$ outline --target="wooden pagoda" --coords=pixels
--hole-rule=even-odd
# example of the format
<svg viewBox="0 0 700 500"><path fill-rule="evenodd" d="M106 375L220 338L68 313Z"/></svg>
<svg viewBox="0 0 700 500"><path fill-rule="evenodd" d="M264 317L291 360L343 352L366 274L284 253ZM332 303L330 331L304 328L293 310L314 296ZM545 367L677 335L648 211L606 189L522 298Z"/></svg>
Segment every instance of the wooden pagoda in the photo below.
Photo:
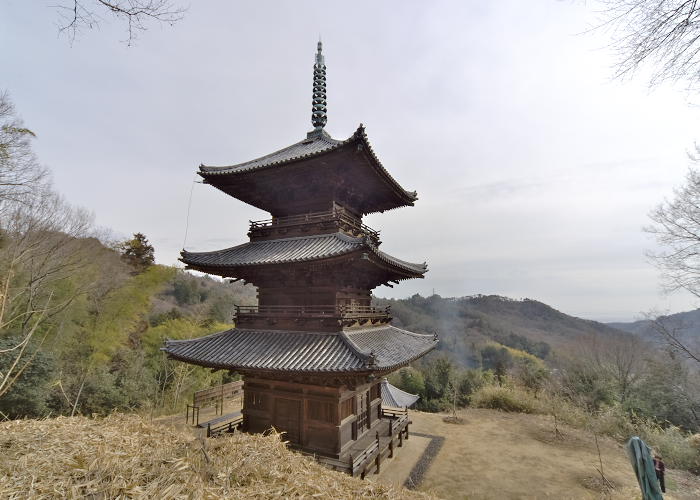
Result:
<svg viewBox="0 0 700 500"><path fill-rule="evenodd" d="M319 41L314 70L312 121L314 128L302 141L257 159L231 166L200 166L199 175L209 184L234 197L270 213L271 219L251 222L249 230L250 243L211 252L182 252L181 259L189 269L248 282L258 287L258 306L236 308L234 329L196 339L167 342L163 350L173 359L207 367L238 372L244 376L243 427L250 432L262 432L272 427L284 432L290 444L321 457L338 468L356 474L367 469L367 462L375 459L381 436L389 435L392 452L395 438L402 439L408 420L381 412L381 377L427 353L436 346L437 336L416 334L391 326L390 310L371 306L371 289L410 278L423 278L427 265L406 262L380 251L379 233L363 224L363 215L415 204L417 193L404 190L384 168L372 150L362 124L348 140L333 140L326 131L326 69Z"/></svg>

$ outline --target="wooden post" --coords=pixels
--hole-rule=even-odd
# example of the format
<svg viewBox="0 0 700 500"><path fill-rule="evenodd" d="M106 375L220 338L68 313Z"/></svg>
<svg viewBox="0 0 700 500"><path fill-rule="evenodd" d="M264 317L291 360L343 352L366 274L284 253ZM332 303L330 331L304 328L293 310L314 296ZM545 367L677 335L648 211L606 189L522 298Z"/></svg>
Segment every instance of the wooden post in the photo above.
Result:
<svg viewBox="0 0 700 500"><path fill-rule="evenodd" d="M389 437L391 437L393 433L393 419L390 419L389 422Z"/></svg>
<svg viewBox="0 0 700 500"><path fill-rule="evenodd" d="M394 444L393 437L390 438L389 448L390 452L389 453L389 458L393 458L394 454Z"/></svg>
<svg viewBox="0 0 700 500"><path fill-rule="evenodd" d="M209 422L207 425L207 435L206 433L207 438L211 437L211 425Z"/></svg>
<svg viewBox="0 0 700 500"><path fill-rule="evenodd" d="M399 442L398 446L401 447L403 446L403 432L399 432L398 436L399 440Z"/></svg>
<svg viewBox="0 0 700 500"><path fill-rule="evenodd" d="M409 427L407 424L405 430L406 435L405 437L407 441L409 438Z"/></svg>
<svg viewBox="0 0 700 500"><path fill-rule="evenodd" d="M380 440L378 431L376 432L377 450L377 456L375 460L376 465L376 469L375 474L379 474L380 473L381 461L381 457Z"/></svg>

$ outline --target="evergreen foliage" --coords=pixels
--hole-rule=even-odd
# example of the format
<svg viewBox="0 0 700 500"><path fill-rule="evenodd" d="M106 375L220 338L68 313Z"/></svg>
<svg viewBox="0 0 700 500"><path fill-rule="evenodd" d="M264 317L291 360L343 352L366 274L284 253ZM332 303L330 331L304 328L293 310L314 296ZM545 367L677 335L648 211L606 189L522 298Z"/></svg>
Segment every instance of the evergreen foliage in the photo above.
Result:
<svg viewBox="0 0 700 500"><path fill-rule="evenodd" d="M122 243L120 247L122 259L133 269L135 273L140 273L144 271L155 263L154 252L154 248L148 241L145 235L141 233L135 233L133 238Z"/></svg>

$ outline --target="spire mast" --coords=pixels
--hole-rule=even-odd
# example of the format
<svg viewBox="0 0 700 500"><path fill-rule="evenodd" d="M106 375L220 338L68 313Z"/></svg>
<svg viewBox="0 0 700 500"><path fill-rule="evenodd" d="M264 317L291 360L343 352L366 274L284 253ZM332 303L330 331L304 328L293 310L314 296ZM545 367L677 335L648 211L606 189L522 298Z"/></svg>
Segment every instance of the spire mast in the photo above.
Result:
<svg viewBox="0 0 700 500"><path fill-rule="evenodd" d="M327 121L326 86L326 68L323 54L322 53L322 43L320 38L317 47L317 52L315 57L313 87L312 112L312 123L316 130L323 129Z"/></svg>

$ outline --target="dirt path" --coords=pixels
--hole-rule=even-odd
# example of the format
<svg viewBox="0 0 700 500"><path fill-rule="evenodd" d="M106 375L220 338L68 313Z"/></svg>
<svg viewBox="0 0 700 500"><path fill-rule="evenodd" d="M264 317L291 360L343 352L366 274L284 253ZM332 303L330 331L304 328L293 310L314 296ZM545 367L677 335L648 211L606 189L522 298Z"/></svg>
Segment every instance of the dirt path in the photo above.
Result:
<svg viewBox="0 0 700 500"><path fill-rule="evenodd" d="M428 468L418 489L446 499L467 498L471 500L502 499L596 499L600 498L635 499L640 498L636 480L622 446L609 438L599 438L605 476L617 487L611 495L604 495L596 467L600 467L593 437L579 430L560 425L561 437L555 438L552 420L542 416L512 414L489 410L469 409L461 413L464 425L443 423L442 415L412 412L411 432L445 437L442 447ZM695 476L670 470L667 500L687 500L700 498L700 480ZM413 451L407 447L407 457L387 466L377 478L380 482L395 483L405 477L418 460L421 446L415 446Z"/></svg>

